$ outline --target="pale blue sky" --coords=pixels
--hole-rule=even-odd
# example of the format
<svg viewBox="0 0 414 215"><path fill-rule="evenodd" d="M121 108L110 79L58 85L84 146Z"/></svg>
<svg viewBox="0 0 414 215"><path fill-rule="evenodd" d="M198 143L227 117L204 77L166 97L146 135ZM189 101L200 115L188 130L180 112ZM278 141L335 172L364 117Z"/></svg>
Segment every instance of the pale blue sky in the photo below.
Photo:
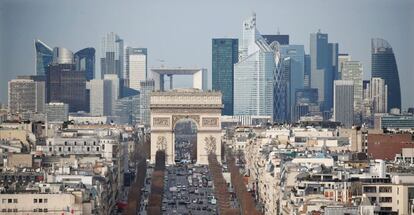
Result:
<svg viewBox="0 0 414 215"><path fill-rule="evenodd" d="M364 78L370 78L370 37L380 37L386 39L393 47L397 60L401 83L403 107L414 106L413 86L414 76L414 0L291 0L287 1L271 0L213 0L203 1L185 0L165 1L157 0L139 1L65 0L61 1L51 0L0 0L0 102L7 103L7 81L21 74L34 74L35 70L33 39L37 38L52 46L61 46L76 51L85 47L95 47L99 58L101 37L111 31L118 33L129 46L148 48L150 67L160 66L158 59L164 59L167 66L192 66L205 67L211 72L211 39L215 37L241 37L242 20L254 11L257 15L257 24L261 34L276 34L278 27L282 34L290 34L292 44L304 44L307 53L309 45L309 34L318 30L329 34L329 41L339 43L340 52L351 54L353 59L362 61L364 68Z"/></svg>

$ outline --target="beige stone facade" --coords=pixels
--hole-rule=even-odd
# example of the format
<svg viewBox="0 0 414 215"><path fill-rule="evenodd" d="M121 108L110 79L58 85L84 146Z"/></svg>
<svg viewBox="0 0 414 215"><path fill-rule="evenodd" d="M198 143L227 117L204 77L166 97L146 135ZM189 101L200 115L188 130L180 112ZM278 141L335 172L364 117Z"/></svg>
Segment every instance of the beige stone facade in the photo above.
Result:
<svg viewBox="0 0 414 215"><path fill-rule="evenodd" d="M197 164L207 164L208 160L207 156L209 151L214 151L219 161L221 156L221 112L222 106L221 93L217 92L205 92L195 89L178 89L173 91L161 92L155 92L151 93L150 103L151 117L151 162L155 163L155 155L158 150L165 150L166 154L166 160L167 164L174 164L175 148L175 138L174 133L175 125L181 120L188 119L194 122L197 127Z"/></svg>

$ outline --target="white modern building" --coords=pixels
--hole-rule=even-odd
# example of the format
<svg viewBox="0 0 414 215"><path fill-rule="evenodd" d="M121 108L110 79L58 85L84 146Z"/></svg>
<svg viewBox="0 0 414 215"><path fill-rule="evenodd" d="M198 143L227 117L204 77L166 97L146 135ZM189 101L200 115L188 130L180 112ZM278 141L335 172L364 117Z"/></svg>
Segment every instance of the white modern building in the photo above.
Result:
<svg viewBox="0 0 414 215"><path fill-rule="evenodd" d="M373 112L374 113L387 113L388 91L388 87L385 83L384 79L380 78L375 78L375 77L371 79L370 88L370 95L372 104Z"/></svg>
<svg viewBox="0 0 414 215"><path fill-rule="evenodd" d="M104 80L110 82L110 89L106 92L105 93L106 100L107 98L109 103L108 105L110 108L110 112L109 110L110 115L111 115L115 114L113 112L114 108L115 110L116 100L118 100L120 96L120 79L116 76L118 75L110 74L106 74L108 75L104 75Z"/></svg>
<svg viewBox="0 0 414 215"><path fill-rule="evenodd" d="M354 105L354 82L351 80L335 80L334 83L334 120L340 122L346 127L350 127L353 125Z"/></svg>
<svg viewBox="0 0 414 215"><path fill-rule="evenodd" d="M135 90L139 90L141 81L145 81L147 78L147 49L145 48L137 48L127 47L125 51L125 78L127 81L127 86Z"/></svg>
<svg viewBox="0 0 414 215"><path fill-rule="evenodd" d="M341 77L342 75L341 80L349 80L353 81L354 87L354 110L356 122L360 122L361 117L362 113L363 88L363 67L361 62L357 61L343 61L342 64Z"/></svg>
<svg viewBox="0 0 414 215"><path fill-rule="evenodd" d="M45 96L45 81L36 81L29 78L22 78L14 79L8 82L8 104L9 112L13 114L18 113L33 112L44 112Z"/></svg>
<svg viewBox="0 0 414 215"><path fill-rule="evenodd" d="M165 78L168 77L169 81L169 90L174 89L173 76L178 75L191 75L193 80L192 81L192 88L194 88L199 89L204 91L208 90L208 78L207 69L203 68L184 68L178 67L180 68L152 68L151 71L151 75L155 85L155 90L159 90L164 91L165 89Z"/></svg>
<svg viewBox="0 0 414 215"><path fill-rule="evenodd" d="M239 50L239 62L234 65L234 115L269 115L273 116L274 96L274 73L276 70L279 60L278 48L276 44L272 43L270 46L260 34L256 27L256 15L254 14L243 22L243 36L240 41Z"/></svg>
<svg viewBox="0 0 414 215"><path fill-rule="evenodd" d="M109 80L94 79L90 81L90 112L92 116L106 116L111 114L111 101L109 95L110 95L111 87L111 81Z"/></svg>
<svg viewBox="0 0 414 215"><path fill-rule="evenodd" d="M57 103L50 103L46 104L46 121L49 122L63 122L68 120L69 106L68 104L56 102Z"/></svg>

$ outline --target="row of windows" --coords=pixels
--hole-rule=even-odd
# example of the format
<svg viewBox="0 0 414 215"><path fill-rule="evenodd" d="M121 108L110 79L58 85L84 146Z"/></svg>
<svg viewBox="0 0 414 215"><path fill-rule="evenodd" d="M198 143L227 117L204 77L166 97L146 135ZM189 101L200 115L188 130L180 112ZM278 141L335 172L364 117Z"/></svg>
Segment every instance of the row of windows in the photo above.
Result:
<svg viewBox="0 0 414 215"><path fill-rule="evenodd" d="M18 203L18 200L16 199L2 199L2 202L3 204L8 203Z"/></svg>
<svg viewBox="0 0 414 215"><path fill-rule="evenodd" d="M34 200L33 198L33 203L48 203L48 199L44 198L46 199L38 198L40 199L35 198Z"/></svg>
<svg viewBox="0 0 414 215"><path fill-rule="evenodd" d="M8 208L10 209L2 209L2 212L18 212L18 209L16 208L12 208L14 209Z"/></svg>
<svg viewBox="0 0 414 215"><path fill-rule="evenodd" d="M67 147L67 151L70 152L72 150L71 147ZM49 152L52 152L53 150L53 148L51 147L49 147ZM87 147L86 150L87 151L89 152L91 149L90 147ZM58 150L60 152L62 152L62 147L59 147ZM96 151L98 151L101 149L98 147L96 147ZM82 149L81 151L83 151Z"/></svg>
<svg viewBox="0 0 414 215"><path fill-rule="evenodd" d="M48 212L48 209L47 208L41 209L43 208L37 208L32 210L34 211L32 212Z"/></svg>

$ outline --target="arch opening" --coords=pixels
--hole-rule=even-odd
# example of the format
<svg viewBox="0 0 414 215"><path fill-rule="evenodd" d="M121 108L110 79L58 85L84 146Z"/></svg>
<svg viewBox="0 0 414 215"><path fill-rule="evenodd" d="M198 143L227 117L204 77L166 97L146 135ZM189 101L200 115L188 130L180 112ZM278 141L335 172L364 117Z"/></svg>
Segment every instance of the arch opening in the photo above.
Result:
<svg viewBox="0 0 414 215"><path fill-rule="evenodd" d="M197 136L198 128L197 124L193 119L187 118L179 119L174 126L173 130L174 134L174 160L176 164L191 164L189 163L195 164L197 161Z"/></svg>

